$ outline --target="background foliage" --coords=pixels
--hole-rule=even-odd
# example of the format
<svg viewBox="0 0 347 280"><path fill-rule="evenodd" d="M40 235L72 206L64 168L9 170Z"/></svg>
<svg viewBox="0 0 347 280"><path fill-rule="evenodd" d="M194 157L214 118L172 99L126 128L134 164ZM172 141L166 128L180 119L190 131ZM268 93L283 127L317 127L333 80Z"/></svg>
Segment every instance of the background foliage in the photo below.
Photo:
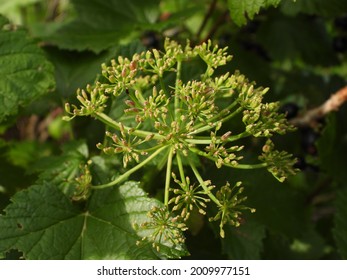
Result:
<svg viewBox="0 0 347 280"><path fill-rule="evenodd" d="M159 203L151 196L160 196L162 174L148 170L131 178L142 182L140 186L133 182L94 194L87 206L72 202L66 198L81 166L87 164L88 158L93 158L91 169L94 179L101 183L122 172L120 159L101 157L95 146L103 138L104 126L86 117L69 124L61 120L65 102L75 102L75 90L95 80L100 72L100 64L120 55L130 56L137 51L161 47L166 36L182 42L189 38L194 45L209 39L221 46L227 46L234 59L225 67L228 72L238 69L250 79L271 89L266 98L270 101L279 100L288 118L304 115L307 110L320 105L334 93L347 84L347 0L246 0L242 1L230 0L151 0L147 1L93 0L0 0L0 170L0 210L5 209L0 217L0 248L4 258L53 259L83 259L181 257L184 251L170 251L170 244L163 244L159 255L149 245L133 246L143 233L134 230L132 223L141 223L150 207ZM247 205L257 209L257 213L245 215L241 227L227 227L225 239L218 239L218 226L207 223L204 217L197 215L190 222L186 245L191 258L198 259L343 259L347 258L347 162L346 158L347 144L346 106L342 106L337 112L330 113L313 126L300 127L297 131L281 137L275 144L300 158L297 167L303 171L281 184L265 171L232 171L223 168L218 174L212 173L208 165L202 167L202 175L224 185L225 180L242 181L248 198ZM185 76L195 76L195 69L186 69ZM123 108L113 108L113 116L121 114ZM122 221L122 212L129 216Z"/></svg>

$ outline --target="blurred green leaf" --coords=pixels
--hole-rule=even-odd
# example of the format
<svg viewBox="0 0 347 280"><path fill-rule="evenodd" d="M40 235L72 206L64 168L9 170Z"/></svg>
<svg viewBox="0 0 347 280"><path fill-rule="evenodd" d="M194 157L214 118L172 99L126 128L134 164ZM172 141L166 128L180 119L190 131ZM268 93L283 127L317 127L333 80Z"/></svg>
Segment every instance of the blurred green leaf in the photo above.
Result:
<svg viewBox="0 0 347 280"><path fill-rule="evenodd" d="M222 246L222 251L227 255L229 259L243 260L247 260L260 259L261 253L263 249L263 240L265 236L265 226L258 223L251 219L245 218L243 222L239 227L227 226L225 228L225 238L221 240Z"/></svg>
<svg viewBox="0 0 347 280"><path fill-rule="evenodd" d="M289 60L302 59L304 62L315 65L323 65L327 66L337 63L337 59L335 53L333 52L331 39L328 34L322 21L318 19L310 19L302 16L292 17L288 17L276 14L275 16L261 25L257 34L259 39L259 43L264 47L270 57L275 60L282 61L286 59Z"/></svg>
<svg viewBox="0 0 347 280"><path fill-rule="evenodd" d="M296 15L300 13L310 14L317 15L326 16L330 16L343 15L346 11L346 7L347 3L346 0L328 0L330 1L322 0L301 0L293 2L292 0L282 0L281 6L282 12L292 15Z"/></svg>
<svg viewBox="0 0 347 280"><path fill-rule="evenodd" d="M50 42L55 44L62 48L81 51L88 50L98 53L111 47L116 46L122 41L134 37L152 26L158 18L159 10L159 0L150 0L146 1L136 0L127 1L115 0L106 1L94 0L87 1L81 0L71 0L77 13L76 19L59 29L47 38Z"/></svg>
<svg viewBox="0 0 347 280"><path fill-rule="evenodd" d="M305 195L290 187L287 182L282 183L276 182L272 176L264 172L266 171L257 171L253 170L251 178L248 177L244 179L245 193L248 198L245 204L257 210L252 216L258 223L263 224L270 230L291 237L296 237L301 235L301 233L307 225L308 213L308 209L305 204Z"/></svg>
<svg viewBox="0 0 347 280"><path fill-rule="evenodd" d="M135 53L145 50L143 46L139 40L135 40L129 44L118 46L98 54L88 51L81 52L64 50L53 47L47 47L45 50L50 60L54 64L55 70L56 86L56 90L58 94L57 98L60 97L68 98L75 94L77 89L85 87L88 83L92 83L99 78L99 74L101 69L101 64L109 62L112 58L116 58L119 54L126 57L130 57Z"/></svg>
<svg viewBox="0 0 347 280"><path fill-rule="evenodd" d="M96 79L97 75L100 71L102 63L111 58L112 54L111 52L103 52L98 55L91 52L82 52L62 50L51 47L45 49L50 60L54 65L55 69L56 89L58 94L55 98L67 98L73 95L78 88L85 87L87 83L92 83Z"/></svg>
<svg viewBox="0 0 347 280"><path fill-rule="evenodd" d="M28 38L27 32L23 29L10 24L7 19L0 15L0 69L0 104L1 108L0 115L0 122L6 119L8 116L17 114L20 107L24 106L46 93L55 86L53 71L53 66L45 57L44 53L32 40Z"/></svg>
<svg viewBox="0 0 347 280"><path fill-rule="evenodd" d="M347 162L346 156L342 156L347 153L347 131L344 125L344 115L345 109L340 113L333 113L326 119L326 123L321 136L316 143L319 155L319 159L321 168L331 176L337 182L343 185L347 178L347 174L345 169Z"/></svg>
<svg viewBox="0 0 347 280"><path fill-rule="evenodd" d="M9 162L11 162L13 165L21 167L25 169L30 173L31 166L41 159L50 155L51 151L49 145L46 143L40 143L36 141L12 141L9 145L6 155Z"/></svg>

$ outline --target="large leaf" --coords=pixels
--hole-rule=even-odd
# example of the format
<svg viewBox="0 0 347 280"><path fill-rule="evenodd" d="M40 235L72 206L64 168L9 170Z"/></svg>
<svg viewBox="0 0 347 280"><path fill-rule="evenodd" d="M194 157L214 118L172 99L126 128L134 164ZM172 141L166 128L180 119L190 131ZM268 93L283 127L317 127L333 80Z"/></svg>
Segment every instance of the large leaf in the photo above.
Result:
<svg viewBox="0 0 347 280"><path fill-rule="evenodd" d="M260 224L265 225L267 229L294 238L299 237L307 225L308 213L305 202L305 195L297 190L293 189L286 181L283 183L278 182L268 173L264 170L252 170L252 176L244 177L243 181L245 186L245 194L249 198L244 202L248 206L256 209L255 213L251 214L250 219L254 219Z"/></svg>
<svg viewBox="0 0 347 280"><path fill-rule="evenodd" d="M264 22L259 29L258 34L260 43L264 48L272 59L283 61L285 59L289 59L294 60L298 58L302 59L305 62L315 65L331 65L337 62L336 56L333 51L331 40L322 21L318 20L309 19L303 16L291 17L276 14L271 16L271 20Z"/></svg>
<svg viewBox="0 0 347 280"><path fill-rule="evenodd" d="M158 258L158 254L149 243L138 246L137 241L141 239L140 232L135 230L134 224L140 224L147 220L147 213L154 206L160 205L157 200L148 198L137 182L128 182L121 186L95 191L85 205L74 203L53 184L47 182L40 185L35 185L24 191L17 193L12 199L12 203L5 210L5 215L0 216L0 253L13 249L21 251L26 259L149 259Z"/></svg>
<svg viewBox="0 0 347 280"><path fill-rule="evenodd" d="M343 259L347 259L347 218L346 220L347 214L347 190L346 188L337 193L336 205L335 224L335 226L333 231L334 233L334 237L336 241L338 250L340 254Z"/></svg>
<svg viewBox="0 0 347 280"><path fill-rule="evenodd" d="M28 104L36 98L44 94L54 86L54 82L53 67L45 57L44 52L28 37L27 33L24 29L11 25L6 18L0 15L0 104L0 122L4 120L7 116L16 114L19 108Z"/></svg>
<svg viewBox="0 0 347 280"><path fill-rule="evenodd" d="M125 1L119 0L92 0L88 1L80 0L74 0L72 1L77 13L77 18L50 36L48 40L56 44L60 47L68 49L80 50L91 50L98 53L111 47L118 45L121 40L128 38L133 38L132 35L138 34L151 26L157 18L159 9L159 0L146 0L148 1L136 0Z"/></svg>
<svg viewBox="0 0 347 280"><path fill-rule="evenodd" d="M277 6L280 2L282 0L245 0L241 1L237 0L228 0L228 6L230 13L231 18L237 25L241 26L247 23L247 18L252 19L253 19L255 14L258 14L261 8L265 8L271 6Z"/></svg>

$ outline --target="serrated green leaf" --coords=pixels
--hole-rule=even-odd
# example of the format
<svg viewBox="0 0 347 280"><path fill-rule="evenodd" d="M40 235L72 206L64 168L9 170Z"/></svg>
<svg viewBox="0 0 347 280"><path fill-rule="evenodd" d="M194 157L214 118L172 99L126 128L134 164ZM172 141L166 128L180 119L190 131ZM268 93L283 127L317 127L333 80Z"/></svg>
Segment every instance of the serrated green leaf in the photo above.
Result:
<svg viewBox="0 0 347 280"><path fill-rule="evenodd" d="M19 108L28 104L32 101L45 93L54 86L54 82L53 67L50 62L46 59L43 51L28 37L27 33L24 29L11 25L4 17L0 15L0 79L0 122L4 120L8 116L17 114Z"/></svg>
<svg viewBox="0 0 347 280"><path fill-rule="evenodd" d="M282 0L246 0L242 1L236 0L228 0L228 6L230 13L231 19L239 26L241 26L247 23L247 18L251 19L252 20L253 19L255 14L258 14L261 8L266 8L270 6L277 6L280 2Z"/></svg>
<svg viewBox="0 0 347 280"><path fill-rule="evenodd" d="M261 25L257 34L259 37L259 41L272 59L281 61L291 59L291 60L300 59L307 63L314 65L333 65L338 61L333 51L331 41L323 21L308 19L303 16L291 17L280 15L273 15L270 20ZM300 33L296 31L300 29Z"/></svg>
<svg viewBox="0 0 347 280"><path fill-rule="evenodd" d="M48 38L49 41L56 44L61 48L77 50L91 50L98 53L113 46L117 46L121 40L132 38L137 34L150 27L157 19L159 11L159 0L153 0L146 1L138 0L127 1L117 0L105 1L95 0L86 1L82 0L73 0L72 2L76 10L78 16L75 20L58 30Z"/></svg>
<svg viewBox="0 0 347 280"><path fill-rule="evenodd" d="M5 252L11 249L16 249L22 252L26 259L151 259L158 258L158 254L150 244L136 245L137 241L142 238L139 231L135 231L134 224L140 224L148 220L147 213L154 206L160 205L157 200L148 198L143 190L139 188L139 183L129 181L122 186L95 191L84 205L74 203L52 183L45 182L18 193L12 198L12 202L5 210L5 215L0 216L0 252Z"/></svg>
<svg viewBox="0 0 347 280"><path fill-rule="evenodd" d="M337 191L336 200L336 212L334 220L335 224L335 226L333 230L335 240L337 244L337 249L343 259L347 259L347 218L346 220L347 214L347 190L345 187L344 189L338 192Z"/></svg>

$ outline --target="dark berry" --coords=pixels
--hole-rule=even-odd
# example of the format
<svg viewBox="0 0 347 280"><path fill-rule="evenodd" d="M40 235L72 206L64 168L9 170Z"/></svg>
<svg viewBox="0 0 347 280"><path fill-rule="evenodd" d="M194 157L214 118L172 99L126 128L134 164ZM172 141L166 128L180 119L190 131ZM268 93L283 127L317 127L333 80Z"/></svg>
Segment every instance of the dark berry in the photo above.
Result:
<svg viewBox="0 0 347 280"><path fill-rule="evenodd" d="M247 25L243 28L245 32L250 33L256 33L259 28L260 24L260 21L258 20L250 20L252 21L248 21Z"/></svg>
<svg viewBox="0 0 347 280"><path fill-rule="evenodd" d="M285 114L285 115L287 119L291 119L297 116L299 109L298 105L292 102L289 102L282 105L279 110L279 113Z"/></svg>
<svg viewBox="0 0 347 280"><path fill-rule="evenodd" d="M223 35L219 37L218 41L218 45L222 47L228 46L230 43L232 36L229 34L223 34Z"/></svg>
<svg viewBox="0 0 347 280"><path fill-rule="evenodd" d="M300 156L295 158L297 159L297 161L294 165L294 166L292 167L297 168L303 171L304 170L306 169L307 165L307 164L304 157Z"/></svg>
<svg viewBox="0 0 347 280"><path fill-rule="evenodd" d="M144 34L142 38L142 43L149 49L160 49L160 42L158 36L155 32L149 31Z"/></svg>
<svg viewBox="0 0 347 280"><path fill-rule="evenodd" d="M346 30L347 32L347 16L343 16L343 17L336 18L334 21L334 24L336 28L342 30Z"/></svg>
<svg viewBox="0 0 347 280"><path fill-rule="evenodd" d="M271 59L270 57L264 48L257 43L245 40L241 42L244 49L247 51L255 53L257 55L267 61L271 61Z"/></svg>
<svg viewBox="0 0 347 280"><path fill-rule="evenodd" d="M333 38L333 47L336 52L343 53L347 51L347 37L343 36L338 36Z"/></svg>
<svg viewBox="0 0 347 280"><path fill-rule="evenodd" d="M315 155L317 154L317 148L315 144L318 139L320 135L316 132L310 128L306 128L301 130L301 145L306 154Z"/></svg>
<svg viewBox="0 0 347 280"><path fill-rule="evenodd" d="M301 171L318 172L320 171L319 167L317 166L306 162L305 158L303 156L299 156L295 158L297 159L297 161L294 165L293 167L296 168L300 169Z"/></svg>

